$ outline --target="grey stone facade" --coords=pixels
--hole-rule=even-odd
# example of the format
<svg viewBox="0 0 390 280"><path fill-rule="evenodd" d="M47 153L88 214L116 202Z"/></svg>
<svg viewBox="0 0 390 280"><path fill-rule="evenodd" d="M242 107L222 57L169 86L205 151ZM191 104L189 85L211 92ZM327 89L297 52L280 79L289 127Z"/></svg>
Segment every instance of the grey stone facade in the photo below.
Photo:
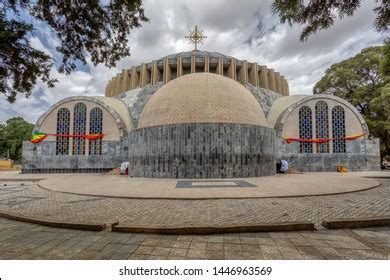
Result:
<svg viewBox="0 0 390 280"><path fill-rule="evenodd" d="M23 142L22 173L64 173L99 172L107 171L120 166L121 163L128 160L128 152L127 141L125 137L125 141L121 142L117 141L102 141L102 155L96 156L82 155L84 156L72 155L56 155L56 141L45 141L35 144L27 141Z"/></svg>
<svg viewBox="0 0 390 280"><path fill-rule="evenodd" d="M276 159L280 160L283 159L289 161L289 166L303 172L333 172L337 171L337 166L341 165L347 167L349 171L371 171L380 170L380 160L379 139L374 139L370 140L366 139L350 141L346 141L346 153L300 153L299 149L300 143L298 142L293 142L288 144L282 139L277 139L278 154Z"/></svg>
<svg viewBox="0 0 390 280"><path fill-rule="evenodd" d="M274 131L270 128L254 125L207 123L195 123L193 124L175 124L138 129L129 134L129 148L130 176L143 177L188 178L233 178L266 176L275 174L275 158L276 152Z"/></svg>
<svg viewBox="0 0 390 280"><path fill-rule="evenodd" d="M268 117L269 112L272 105L275 101L277 99L281 97L282 97L282 95L273 91L259 87L254 86L250 84L249 83L246 87L253 95L261 106L265 116Z"/></svg>
<svg viewBox="0 0 390 280"><path fill-rule="evenodd" d="M122 101L128 106L130 114L134 122L134 126L137 127L138 125L139 118L147 102L154 93L164 85L162 82L159 82L155 85L149 84L142 88L137 88L133 90L128 91L120 95L115 97Z"/></svg>

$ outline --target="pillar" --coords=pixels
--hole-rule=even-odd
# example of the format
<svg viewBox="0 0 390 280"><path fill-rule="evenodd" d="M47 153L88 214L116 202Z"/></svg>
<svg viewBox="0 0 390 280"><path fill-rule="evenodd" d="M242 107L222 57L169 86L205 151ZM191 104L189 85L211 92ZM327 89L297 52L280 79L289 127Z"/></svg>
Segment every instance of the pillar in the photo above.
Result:
<svg viewBox="0 0 390 280"><path fill-rule="evenodd" d="M236 59L232 58L230 61L230 64L227 70L227 76L234 80L236 80L237 79L236 74Z"/></svg>
<svg viewBox="0 0 390 280"><path fill-rule="evenodd" d="M268 68L266 66L262 66L260 67L259 78L259 86L266 89L269 89L268 76Z"/></svg>
<svg viewBox="0 0 390 280"><path fill-rule="evenodd" d="M164 84L169 82L171 79L171 70L169 64L169 60L167 59L164 60L163 73L163 80Z"/></svg>
<svg viewBox="0 0 390 280"><path fill-rule="evenodd" d="M152 69L151 73L152 77L152 83L153 85L157 84L157 83L160 79L160 72L158 68L157 63L158 62L154 61L152 63Z"/></svg>
<svg viewBox="0 0 390 280"><path fill-rule="evenodd" d="M133 66L131 70L131 89L134 89L138 87L139 85L139 74L138 74L135 66Z"/></svg>
<svg viewBox="0 0 390 280"><path fill-rule="evenodd" d="M279 72L275 72L275 88L277 93L282 94L281 85L281 77Z"/></svg>
<svg viewBox="0 0 390 280"><path fill-rule="evenodd" d="M248 72L247 61L243 60L245 61L242 61L240 71L239 69L240 82L241 84L246 85L247 85L248 81Z"/></svg>
<svg viewBox="0 0 390 280"><path fill-rule="evenodd" d="M221 57L219 58L218 59L218 63L216 71L216 74L223 75L223 58Z"/></svg>
<svg viewBox="0 0 390 280"><path fill-rule="evenodd" d="M275 92L276 90L275 74L274 69L269 69L268 72L268 79L269 89Z"/></svg>
<svg viewBox="0 0 390 280"><path fill-rule="evenodd" d="M196 60L195 56L191 56L191 73L196 73Z"/></svg>
<svg viewBox="0 0 390 280"><path fill-rule="evenodd" d="M209 72L209 57L205 57L205 59L204 72L207 73Z"/></svg>
<svg viewBox="0 0 390 280"><path fill-rule="evenodd" d="M183 75L183 68L182 63L182 59L181 57L177 59L177 77L179 77Z"/></svg>
<svg viewBox="0 0 390 280"><path fill-rule="evenodd" d="M252 85L257 87L259 86L259 82L258 67L257 63L253 63L249 75L249 81Z"/></svg>

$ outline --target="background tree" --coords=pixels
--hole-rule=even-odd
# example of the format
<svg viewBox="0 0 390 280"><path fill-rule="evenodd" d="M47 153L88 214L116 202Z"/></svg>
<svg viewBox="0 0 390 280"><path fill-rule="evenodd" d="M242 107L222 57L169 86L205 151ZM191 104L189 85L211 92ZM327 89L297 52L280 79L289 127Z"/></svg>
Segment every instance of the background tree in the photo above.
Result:
<svg viewBox="0 0 390 280"><path fill-rule="evenodd" d="M296 24L303 25L303 29L300 36L300 40L303 41L307 40L311 35L322 29L327 29L331 27L337 18L343 19L346 16L352 16L361 5L362 1L358 0L345 1L335 0L320 0L316 1L290 0L275 0L272 5L273 12L279 16L282 23L288 22L291 25ZM374 1L380 4L373 9L376 14L376 18L374 24L377 31L388 31L390 28L390 1L388 0Z"/></svg>
<svg viewBox="0 0 390 280"><path fill-rule="evenodd" d="M27 122L21 117L14 117L7 120L5 124L0 124L0 156L7 157L9 152L10 159L17 160L22 160L22 142L25 141L30 140L33 128L33 125Z"/></svg>
<svg viewBox="0 0 390 280"><path fill-rule="evenodd" d="M88 58L95 65L102 63L108 67L113 67L122 58L130 55L128 36L130 30L140 27L142 22L149 21L144 15L142 0L78 1L17 0L2 0L0 4L0 91L7 96L8 102L14 102L18 94L29 96L38 78L46 83L49 87L53 87L56 80L50 78L50 71L54 64L58 65L58 71L68 74L75 70L77 63L85 64ZM56 61L48 55L31 47L29 40L34 28L30 22L37 22L37 20L46 23L57 37L60 45L55 49L62 57L61 61Z"/></svg>
<svg viewBox="0 0 390 280"><path fill-rule="evenodd" d="M372 134L381 139L381 157L390 157L390 84L387 82L390 81L388 74L385 70L390 68L386 63L389 63L390 59L388 52L390 48L389 41L383 46L371 47L364 49L354 57L332 65L326 70L325 75L315 86L313 90L314 95L319 93L336 95L347 100L351 103L361 112L367 123Z"/></svg>

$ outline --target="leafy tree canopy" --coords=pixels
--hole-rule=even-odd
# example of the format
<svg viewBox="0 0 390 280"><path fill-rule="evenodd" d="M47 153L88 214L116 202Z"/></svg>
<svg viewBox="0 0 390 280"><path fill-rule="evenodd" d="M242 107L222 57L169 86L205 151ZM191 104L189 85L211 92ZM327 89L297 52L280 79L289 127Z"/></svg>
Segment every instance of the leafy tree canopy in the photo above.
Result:
<svg viewBox="0 0 390 280"><path fill-rule="evenodd" d="M385 46L371 47L364 49L354 57L332 65L326 70L325 75L315 86L313 90L314 94L330 94L338 96L347 100L355 106L361 112L368 124L370 131L375 137L379 137L381 141L381 157L390 156L390 58L390 41L386 41Z"/></svg>
<svg viewBox="0 0 390 280"><path fill-rule="evenodd" d="M33 125L27 122L21 117L14 117L7 120L5 124L0 124L0 156L5 157L9 156L10 159L17 160L22 160L22 142L26 141L31 139L31 134L33 129Z"/></svg>
<svg viewBox="0 0 390 280"><path fill-rule="evenodd" d="M316 1L312 0L308 1L300 0L275 0L272 5L273 12L279 16L282 23L288 22L290 25L297 24L303 25L303 29L300 36L300 40L304 41L321 29L328 29L333 25L337 17L341 19L347 16L352 16L356 10L360 7L362 1L358 0L343 1L337 0L320 0ZM381 32L390 30L390 1L386 0L375 0L378 4L374 9L376 16L375 22L374 24L376 29Z"/></svg>
<svg viewBox="0 0 390 280"><path fill-rule="evenodd" d="M40 79L50 87L54 86L56 80L50 78L50 71L54 64L58 65L58 71L68 74L75 70L77 61L85 64L89 57L94 65L102 63L108 67L113 67L122 58L130 55L128 36L130 30L140 27L142 22L149 21L144 15L142 0L78 1L17 0L2 0L0 4L0 91L7 96L8 102L14 102L18 94L29 96L38 79ZM57 37L60 45L55 49L62 57L62 61L57 61L45 53L32 47L29 42L29 38L34 30L33 22L45 22ZM26 14L30 19L26 20Z"/></svg>

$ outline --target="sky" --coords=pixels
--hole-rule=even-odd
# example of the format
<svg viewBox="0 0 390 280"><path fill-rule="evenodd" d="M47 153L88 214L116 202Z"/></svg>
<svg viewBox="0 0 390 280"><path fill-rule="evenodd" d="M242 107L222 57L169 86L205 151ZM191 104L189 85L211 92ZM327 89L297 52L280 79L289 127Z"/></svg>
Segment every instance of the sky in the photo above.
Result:
<svg viewBox="0 0 390 280"><path fill-rule="evenodd" d="M78 70L69 75L59 74L54 67L51 76L59 80L55 88L48 88L39 81L30 97L19 96L15 103L10 105L0 93L0 123L11 117L20 116L33 123L52 105L64 98L72 96L89 96L104 95L106 83L117 73L134 65L152 61L170 54L193 49L185 38L189 29L197 25L207 37L205 44L200 46L199 50L215 51L244 60L273 68L287 78L290 88L290 94L312 94L313 87L321 78L330 65L353 56L368 46L377 45L383 43L384 35L376 32L373 26L375 15L373 10L376 1L364 1L361 7L354 16L338 20L331 29L321 31L304 42L298 41L302 27L298 25L291 27L287 24L281 24L277 16L273 15L270 6L273 1L247 0L196 0L143 0L145 13L150 20L139 29L133 30L130 35L131 56L118 62L116 67L110 69L102 65L94 66L89 62L85 65L81 65ZM58 58L55 51L58 41L45 24L35 21L36 29L30 39L31 46Z"/></svg>

